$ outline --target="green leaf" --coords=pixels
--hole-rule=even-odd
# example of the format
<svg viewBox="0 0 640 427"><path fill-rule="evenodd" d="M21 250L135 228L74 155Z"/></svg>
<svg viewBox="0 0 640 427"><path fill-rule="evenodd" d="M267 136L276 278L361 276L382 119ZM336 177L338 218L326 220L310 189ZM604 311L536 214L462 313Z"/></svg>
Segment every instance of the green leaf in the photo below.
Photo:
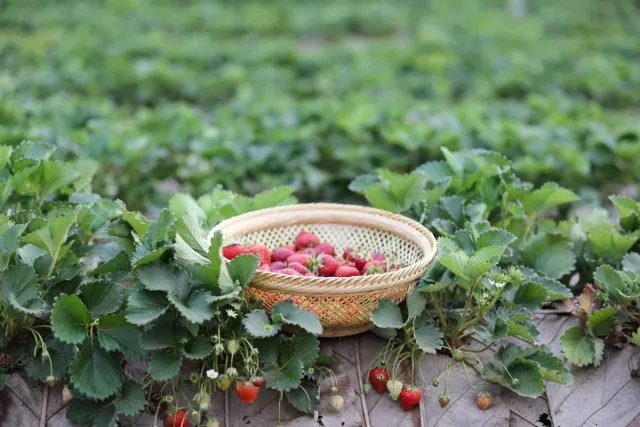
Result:
<svg viewBox="0 0 640 427"><path fill-rule="evenodd" d="M140 212L124 212L122 217L131 227L138 236L142 237L147 231L151 222L145 218Z"/></svg>
<svg viewBox="0 0 640 427"><path fill-rule="evenodd" d="M625 295L627 291L627 285L624 274L608 265L601 265L596 270L593 276L595 281L600 285L601 289L600 297L608 301L611 301L615 303L625 303Z"/></svg>
<svg viewBox="0 0 640 427"><path fill-rule="evenodd" d="M46 307L45 303L40 297L40 291L35 271L29 266L25 264L16 264L0 274L0 291L3 298L15 309L24 313L31 314L40 314Z"/></svg>
<svg viewBox="0 0 640 427"><path fill-rule="evenodd" d="M263 308L258 310L254 310L246 314L242 322L245 329L251 336L261 338L271 337L277 335L281 328L281 324L272 324Z"/></svg>
<svg viewBox="0 0 640 427"><path fill-rule="evenodd" d="M611 331L618 311L613 307L607 307L596 311L589 315L587 321L587 325L590 333L596 336L607 336Z"/></svg>
<svg viewBox="0 0 640 427"><path fill-rule="evenodd" d="M540 367L540 371L544 379L561 384L569 385L573 383L573 378L567 367L562 362L559 358L554 355L548 346L538 345L524 349L519 352L519 357L536 362Z"/></svg>
<svg viewBox="0 0 640 427"><path fill-rule="evenodd" d="M197 290L181 301L178 296L171 294L167 295L167 298L172 305L179 311L182 316L191 322L196 324L200 324L212 318L214 314L214 309L208 301L211 294L209 292L202 290Z"/></svg>
<svg viewBox="0 0 640 427"><path fill-rule="evenodd" d="M85 346L71 363L69 370L70 378L75 389L92 399L105 399L117 393L121 386L123 379L119 360L116 356L108 353L104 350L98 347L92 346Z"/></svg>
<svg viewBox="0 0 640 427"><path fill-rule="evenodd" d="M228 263L227 264L228 273L233 282L243 288L249 284L259 265L259 257L256 255L242 255L235 258Z"/></svg>
<svg viewBox="0 0 640 427"><path fill-rule="evenodd" d="M310 380L304 379L298 387L294 389L285 392L285 395L289 403L299 410L306 413L311 413L320 406L320 398L316 384Z"/></svg>
<svg viewBox="0 0 640 427"><path fill-rule="evenodd" d="M317 359L320 351L318 338L314 335L305 331L300 331L291 338L293 344L290 352L286 351L286 347L282 349L283 357L287 357L288 363L295 360L301 362L303 369L307 369L313 365Z"/></svg>
<svg viewBox="0 0 640 427"><path fill-rule="evenodd" d="M115 402L115 406L119 415L120 414L130 416L138 415L146 406L146 400L144 391L140 385L134 381L128 379L123 382L122 391L119 397Z"/></svg>
<svg viewBox="0 0 640 427"><path fill-rule="evenodd" d="M69 420L75 423L85 423L93 420L105 404L104 402L87 399L80 396L75 397L70 401L67 412L67 416Z"/></svg>
<svg viewBox="0 0 640 427"><path fill-rule="evenodd" d="M321 324L317 317L311 312L296 307L291 300L287 300L278 303L273 306L271 310L271 317L275 323L283 323L295 325L307 331L312 334L317 335L321 335L323 330Z"/></svg>
<svg viewBox="0 0 640 427"><path fill-rule="evenodd" d="M156 220L151 222L148 229L143 238L150 248L157 248L159 244L166 241L173 240L172 234L175 230L175 225L174 227L175 219L173 213L168 209L166 208L161 211Z"/></svg>
<svg viewBox="0 0 640 427"><path fill-rule="evenodd" d="M456 251L440 256L437 260L438 262L452 272L452 273L461 278L468 281L470 279L465 272L465 268L468 262L469 262L469 258L467 254L461 251Z"/></svg>
<svg viewBox="0 0 640 427"><path fill-rule="evenodd" d="M509 232L505 230L497 228L491 228L479 234L476 240L477 247L481 248L489 246L507 246L514 242L517 238L516 236Z"/></svg>
<svg viewBox="0 0 640 427"><path fill-rule="evenodd" d="M597 366L596 362L601 360L602 352L605 348L597 342L603 343L600 339L587 335L580 326L576 325L566 330L561 338L561 345L562 351L566 358L570 362L575 366L580 367L587 366L593 364Z"/></svg>
<svg viewBox="0 0 640 427"><path fill-rule="evenodd" d="M130 322L137 325L144 325L149 323L156 319L166 312L169 305L165 294L161 292L155 292L139 289L131 294L128 299L126 314L126 319Z"/></svg>
<svg viewBox="0 0 640 427"><path fill-rule="evenodd" d="M46 196L70 185L80 177L79 171L68 163L62 162L45 160L41 163L40 168L41 172L39 192L41 196Z"/></svg>
<svg viewBox="0 0 640 427"><path fill-rule="evenodd" d="M148 350L157 350L177 347L178 343L177 337L173 328L169 328L164 325L158 325L148 330L144 331L141 337L141 342L144 348Z"/></svg>
<svg viewBox="0 0 640 427"><path fill-rule="evenodd" d="M632 337L630 342L634 345L638 347L640 347L640 326L637 331L632 333Z"/></svg>
<svg viewBox="0 0 640 427"><path fill-rule="evenodd" d="M552 182L548 182L538 189L528 193L524 192L519 194L519 198L528 215L536 215L544 212L553 207L579 200L579 198L576 194L569 190L559 186L558 184Z"/></svg>
<svg viewBox="0 0 640 427"><path fill-rule="evenodd" d="M587 235L589 242L595 254L610 263L619 263L625 255L638 240L637 234L623 235L610 224L602 224L590 230Z"/></svg>
<svg viewBox="0 0 640 427"><path fill-rule="evenodd" d="M191 195L183 193L179 193L172 196L169 202L169 208L177 218L183 218L187 214L193 215L197 221L205 220L206 216L204 212L197 202ZM177 232L179 232L180 226L178 220L177 228Z"/></svg>
<svg viewBox="0 0 640 427"><path fill-rule="evenodd" d="M540 366L537 362L518 357L519 349L515 345L511 344L506 347L501 347L494 357L494 359L485 365L485 369L483 373L483 377L486 381L498 384L510 389L521 396L528 397L536 397L541 395L544 391L544 386L543 377L540 371Z"/></svg>
<svg viewBox="0 0 640 427"><path fill-rule="evenodd" d="M53 262L57 260L61 248L67 239L67 235L75 219L75 214L72 214L64 216L56 217L48 220L45 226L23 237L23 242L33 245L47 252L52 256Z"/></svg>
<svg viewBox="0 0 640 427"><path fill-rule="evenodd" d="M141 267L138 271L138 278L147 290L152 291L162 291L182 297L186 296L189 290L188 279L188 275L184 272L176 269L164 264L149 264Z"/></svg>
<svg viewBox="0 0 640 427"><path fill-rule="evenodd" d="M448 214L453 222L459 225L463 225L462 224L464 213L464 205L465 201L463 197L459 196L450 196L448 197L444 197L440 199L441 204L444 209Z"/></svg>
<svg viewBox="0 0 640 427"><path fill-rule="evenodd" d="M51 318L51 325L54 335L61 341L70 344L80 344L85 340L87 333L87 327L93 322L93 318L87 308L77 295L68 295L62 294L57 299L52 309Z"/></svg>
<svg viewBox="0 0 640 427"><path fill-rule="evenodd" d="M132 257L132 262L135 267L138 268L144 265L155 263L159 261L163 256L167 252L173 247L169 245L164 245L154 250L150 250L144 246L138 246L135 251Z"/></svg>
<svg viewBox="0 0 640 427"><path fill-rule="evenodd" d="M183 239L192 250L202 257L206 259L208 249L208 245L200 224L197 214L193 211L188 211L177 221L176 228L176 232L179 237Z"/></svg>
<svg viewBox="0 0 640 427"><path fill-rule="evenodd" d="M625 272L633 274L637 277L640 277L640 254L635 252L627 253L623 258L622 263L622 267Z"/></svg>
<svg viewBox="0 0 640 427"><path fill-rule="evenodd" d="M464 274L472 283L478 280L494 266L497 265L506 247L487 246L479 250L470 257L464 267Z"/></svg>
<svg viewBox="0 0 640 427"><path fill-rule="evenodd" d="M573 295L570 289L566 286L560 282L556 280L544 277L538 277L531 279L533 282L543 287L547 291L548 295L548 299L552 301L562 300L573 297Z"/></svg>
<svg viewBox="0 0 640 427"><path fill-rule="evenodd" d="M223 259L221 251L222 245L222 234L220 231L216 231L211 238L210 245L208 251L208 257L210 262L210 266L212 269L213 274L217 279L221 274L221 265L225 265Z"/></svg>
<svg viewBox="0 0 640 427"><path fill-rule="evenodd" d="M12 150L13 150L11 146L5 145L0 145L0 170L4 169L9 163L11 158Z"/></svg>
<svg viewBox="0 0 640 427"><path fill-rule="evenodd" d="M364 190L364 195L370 205L375 208L385 210L396 213L399 213L401 210L393 196L393 195L388 192L383 183L377 183Z"/></svg>
<svg viewBox="0 0 640 427"><path fill-rule="evenodd" d="M111 403L102 407L96 416L93 420L92 427L117 427L117 422L118 416L115 404Z"/></svg>
<svg viewBox="0 0 640 427"><path fill-rule="evenodd" d="M539 307L547 300L548 294L547 289L536 283L526 283L517 287L513 300L514 303L531 309Z"/></svg>
<svg viewBox="0 0 640 427"><path fill-rule="evenodd" d="M267 387L279 391L289 391L298 388L304 374L303 365L301 361L297 360L292 360L282 367L269 366L264 372L264 379L265 377Z"/></svg>
<svg viewBox="0 0 640 427"><path fill-rule="evenodd" d="M120 285L112 281L102 280L95 280L88 283L81 288L81 298L85 305L91 312L92 316L95 318L105 314L111 313L118 310L122 302L122 298Z"/></svg>
<svg viewBox="0 0 640 427"><path fill-rule="evenodd" d="M399 307L392 301L384 297L383 299L379 300L375 308L372 312L370 318L374 325L380 328L392 328L397 329L402 328L403 324L402 314Z"/></svg>
<svg viewBox="0 0 640 427"><path fill-rule="evenodd" d="M413 319L419 315L423 312L426 306L427 300L421 292L415 290L410 292L406 300L408 311L408 317L407 322Z"/></svg>
<svg viewBox="0 0 640 427"><path fill-rule="evenodd" d="M120 350L126 356L133 359L139 360L143 358L146 352L141 345L140 338L140 331L137 327L127 322L124 313L118 313L103 316L99 318L98 331L98 339L101 345L105 350L110 351Z"/></svg>
<svg viewBox="0 0 640 427"><path fill-rule="evenodd" d="M156 354L151 360L148 367L148 371L152 378L157 381L166 381L178 375L182 361L182 353L174 350L169 351L164 351Z"/></svg>
<svg viewBox="0 0 640 427"><path fill-rule="evenodd" d="M12 255L19 248L20 242L20 237L25 228L25 225L18 224L7 227L3 232L0 228L0 270L5 270Z"/></svg>
<svg viewBox="0 0 640 427"><path fill-rule="evenodd" d="M213 349L211 345L206 337L202 335L198 335L186 343L183 349L183 353L186 358L192 360L200 360L204 359L210 355Z"/></svg>
<svg viewBox="0 0 640 427"><path fill-rule="evenodd" d="M573 271L576 259L570 243L560 236L545 233L541 233L534 236L527 241L523 249L521 261L523 265L533 268L537 272L542 275L550 278L557 279L566 275Z"/></svg>
<svg viewBox="0 0 640 427"><path fill-rule="evenodd" d="M421 350L426 353L435 354L437 350L442 348L443 343L442 339L444 334L434 327L430 325L423 325L418 328L414 328L414 335L416 343Z"/></svg>
<svg viewBox="0 0 640 427"><path fill-rule="evenodd" d="M640 204L634 200L628 197L620 195L614 195L609 197L609 198L622 217L626 217L635 214L640 216Z"/></svg>

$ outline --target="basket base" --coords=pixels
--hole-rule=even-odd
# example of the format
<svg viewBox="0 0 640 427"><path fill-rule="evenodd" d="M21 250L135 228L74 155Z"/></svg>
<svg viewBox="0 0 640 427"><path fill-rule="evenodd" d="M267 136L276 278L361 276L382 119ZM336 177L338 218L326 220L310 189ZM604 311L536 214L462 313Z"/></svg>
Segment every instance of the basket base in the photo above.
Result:
<svg viewBox="0 0 640 427"><path fill-rule="evenodd" d="M324 328L323 333L319 336L322 338L329 338L344 337L348 336L355 335L366 332L372 329L374 326L370 323L366 324L348 327L344 327Z"/></svg>

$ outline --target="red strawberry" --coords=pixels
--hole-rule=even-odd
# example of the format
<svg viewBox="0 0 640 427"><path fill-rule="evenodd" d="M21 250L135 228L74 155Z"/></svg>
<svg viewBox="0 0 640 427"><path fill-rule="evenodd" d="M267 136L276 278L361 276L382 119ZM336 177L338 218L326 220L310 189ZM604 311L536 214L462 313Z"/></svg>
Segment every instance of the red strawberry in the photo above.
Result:
<svg viewBox="0 0 640 427"><path fill-rule="evenodd" d="M286 268L286 266L285 262L277 261L275 262L273 262L270 266L271 271L277 271Z"/></svg>
<svg viewBox="0 0 640 427"><path fill-rule="evenodd" d="M274 262L285 262L289 256L293 255L294 253L295 252L291 249L286 247L280 247L282 248L277 248L272 251L271 256L271 261Z"/></svg>
<svg viewBox="0 0 640 427"><path fill-rule="evenodd" d="M307 273L309 273L309 270L303 265L297 262L292 262L294 263L289 263L289 268L295 270L301 274L304 275Z"/></svg>
<svg viewBox="0 0 640 427"><path fill-rule="evenodd" d="M240 399L244 403L251 404L255 402L259 394L260 388L251 382L247 381L243 382L236 382L236 393Z"/></svg>
<svg viewBox="0 0 640 427"><path fill-rule="evenodd" d="M189 417L188 412L182 409L178 409L175 413L168 415L165 424L166 427L188 427L189 423Z"/></svg>
<svg viewBox="0 0 640 427"><path fill-rule="evenodd" d="M377 260L371 260L365 264L362 270L362 275L368 275L384 273L386 270L386 265L383 261Z"/></svg>
<svg viewBox="0 0 640 427"><path fill-rule="evenodd" d="M400 394L400 403L402 408L406 411L410 410L414 407L419 404L422 394L422 392L420 388L413 386L404 386Z"/></svg>
<svg viewBox="0 0 640 427"><path fill-rule="evenodd" d="M360 273L357 268L351 266L343 265L338 268L335 272L335 277L349 277L358 276L361 274Z"/></svg>
<svg viewBox="0 0 640 427"><path fill-rule="evenodd" d="M239 244L231 244L233 245L228 245L222 248L222 252L225 259L231 260L239 256L247 253L247 248Z"/></svg>
<svg viewBox="0 0 640 427"><path fill-rule="evenodd" d="M321 243L315 247L314 250L316 255L324 254L326 255L335 256L335 252L334 248L331 244L327 243Z"/></svg>
<svg viewBox="0 0 640 427"><path fill-rule="evenodd" d="M302 274L295 270L291 268L283 268L285 269L278 270L275 272L286 275L298 276L302 276Z"/></svg>
<svg viewBox="0 0 640 427"><path fill-rule="evenodd" d="M271 261L271 253L269 249L264 245L260 244L256 244L246 249L246 253L254 254L259 255L260 259L260 264L269 264Z"/></svg>
<svg viewBox="0 0 640 427"><path fill-rule="evenodd" d="M265 379L261 377L255 377L252 381L253 384L258 387L263 387L265 383Z"/></svg>
<svg viewBox="0 0 640 427"><path fill-rule="evenodd" d="M287 263L290 264L296 262L302 264L303 266L307 266L309 261L311 257L309 254L293 254L287 258Z"/></svg>
<svg viewBox="0 0 640 427"><path fill-rule="evenodd" d="M317 273L319 274L317 275L326 277L333 276L341 265L341 263L331 255L321 255L317 258L318 266Z"/></svg>
<svg viewBox="0 0 640 427"><path fill-rule="evenodd" d="M309 247L315 247L320 243L319 239L315 233L302 230L295 239L295 249L298 250Z"/></svg>
<svg viewBox="0 0 640 427"><path fill-rule="evenodd" d="M343 253L344 260L353 263L360 272L364 266L367 262L367 260L359 254L355 252L352 248L347 248Z"/></svg>
<svg viewBox="0 0 640 427"><path fill-rule="evenodd" d="M386 384L390 377L390 373L387 368L376 367L370 371L369 376L369 381L375 390L379 393L383 393L386 389Z"/></svg>
<svg viewBox="0 0 640 427"><path fill-rule="evenodd" d="M270 265L268 264L261 264L258 268L259 271L271 271Z"/></svg>

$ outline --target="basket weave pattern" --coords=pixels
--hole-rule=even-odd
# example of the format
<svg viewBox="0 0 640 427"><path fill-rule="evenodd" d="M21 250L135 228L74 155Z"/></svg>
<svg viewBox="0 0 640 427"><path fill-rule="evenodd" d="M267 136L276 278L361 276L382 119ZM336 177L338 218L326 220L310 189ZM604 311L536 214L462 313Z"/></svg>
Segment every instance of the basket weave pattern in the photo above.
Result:
<svg viewBox="0 0 640 427"><path fill-rule="evenodd" d="M363 252L380 252L392 258L394 263L407 266L397 270L382 274L346 278L290 276L272 272L258 271L246 291L246 295L259 298L267 311L275 303L289 299L318 316L324 328L323 337L333 337L351 335L369 330L372 326L369 319L371 312L381 298L388 298L396 302L402 301L428 267L436 253L436 244L434 236L420 224L405 217L376 209L356 206L333 204L301 204L260 210L232 218L219 224L212 231L222 230L224 245L235 242L249 245L261 243L272 249L292 243L298 233L302 230L313 231L320 239L333 244L339 257L347 246Z"/></svg>

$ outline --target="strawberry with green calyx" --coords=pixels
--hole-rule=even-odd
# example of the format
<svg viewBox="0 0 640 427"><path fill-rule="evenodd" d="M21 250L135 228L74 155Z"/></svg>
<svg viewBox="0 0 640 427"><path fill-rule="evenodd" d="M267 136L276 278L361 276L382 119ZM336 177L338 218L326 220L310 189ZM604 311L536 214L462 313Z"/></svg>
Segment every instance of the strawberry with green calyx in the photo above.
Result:
<svg viewBox="0 0 640 427"><path fill-rule="evenodd" d="M365 382L363 385L363 389L364 393L369 393L371 391L372 387L370 383L369 382Z"/></svg>
<svg viewBox="0 0 640 427"><path fill-rule="evenodd" d="M188 427L189 423L189 416L188 412L183 409L177 409L176 411L168 415L165 423L165 427Z"/></svg>
<svg viewBox="0 0 640 427"><path fill-rule="evenodd" d="M432 383L434 387L438 387L439 385L439 379L434 379Z"/></svg>
<svg viewBox="0 0 640 427"><path fill-rule="evenodd" d="M422 390L414 385L404 386L400 394L400 403L402 408L406 411L410 410L420 403L422 395Z"/></svg>
<svg viewBox="0 0 640 427"><path fill-rule="evenodd" d="M476 399L476 403L479 409L484 410L488 409L491 405L493 398L491 393L487 392L481 392L477 394Z"/></svg>
<svg viewBox="0 0 640 427"><path fill-rule="evenodd" d="M318 237L315 233L303 230L296 236L295 241L295 250L298 251L304 248L314 247L320 244L320 241Z"/></svg>
<svg viewBox="0 0 640 427"><path fill-rule="evenodd" d="M228 260L232 260L239 256L247 253L247 248L240 244L232 244L223 247L222 252L223 256Z"/></svg>
<svg viewBox="0 0 640 427"><path fill-rule="evenodd" d="M389 391L389 395L392 400L396 400L398 399L403 388L403 384L401 380L397 378L392 378L387 381L386 386L387 390Z"/></svg>
<svg viewBox="0 0 640 427"><path fill-rule="evenodd" d="M334 276L334 275L341 265L341 263L331 255L326 255L322 254L309 260L309 265L312 271L317 271L318 276L327 277Z"/></svg>
<svg viewBox="0 0 640 427"><path fill-rule="evenodd" d="M450 400L447 394L445 393L441 393L438 395L438 399L440 406L444 408L445 407L449 404Z"/></svg>
<svg viewBox="0 0 640 427"><path fill-rule="evenodd" d="M331 389L330 405L332 409L336 412L341 412L344 406L344 400L343 396L340 395L338 389L334 385Z"/></svg>
<svg viewBox="0 0 640 427"><path fill-rule="evenodd" d="M351 248L346 248L343 254L343 259L351 263L361 272L367 261L363 256L356 252Z"/></svg>
<svg viewBox="0 0 640 427"><path fill-rule="evenodd" d="M236 393L240 399L244 403L251 404L256 401L260 391L260 388L251 382L249 381L244 381L242 382L236 382Z"/></svg>
<svg viewBox="0 0 640 427"><path fill-rule="evenodd" d="M368 261L364 266L362 270L362 275L368 275L381 274L386 272L386 265L384 262L377 260Z"/></svg>
<svg viewBox="0 0 640 427"><path fill-rule="evenodd" d="M369 374L369 380L374 389L379 393L383 393L386 388L386 384L390 377L390 373L388 369L381 367L376 367L371 370Z"/></svg>
<svg viewBox="0 0 640 427"><path fill-rule="evenodd" d="M55 387L55 386L57 382L55 377L53 376L49 376L46 378L46 382L48 386L52 388Z"/></svg>

